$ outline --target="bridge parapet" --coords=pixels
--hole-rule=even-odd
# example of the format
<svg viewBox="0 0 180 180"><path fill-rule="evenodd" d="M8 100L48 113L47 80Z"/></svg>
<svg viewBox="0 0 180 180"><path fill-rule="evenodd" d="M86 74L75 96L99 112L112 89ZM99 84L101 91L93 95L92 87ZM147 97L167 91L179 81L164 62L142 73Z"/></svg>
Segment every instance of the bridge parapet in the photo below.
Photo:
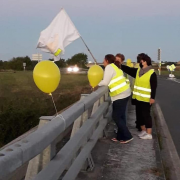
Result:
<svg viewBox="0 0 180 180"><path fill-rule="evenodd" d="M46 162L35 174L33 172L30 176L26 176L26 180L29 179L44 179L48 180L52 179L54 180L58 179L62 175L65 170L68 170L63 179L74 179L79 172L83 166L87 159L91 161L92 159L90 154L92 149L96 143L99 137L101 137L104 129L107 123L111 116L111 105L107 87L101 87L96 91L87 96L83 98L61 114L57 116L47 117L41 118L44 120L49 119L49 122L38 128L37 130L20 141L13 144L0 151L0 179L4 179L11 176L16 170L31 160L38 155L43 153L43 151L49 147L49 158ZM61 134L65 132L74 122L74 126L72 130L71 138L56 155L54 148ZM34 166L39 166L37 160ZM44 168L41 172L41 168Z"/></svg>

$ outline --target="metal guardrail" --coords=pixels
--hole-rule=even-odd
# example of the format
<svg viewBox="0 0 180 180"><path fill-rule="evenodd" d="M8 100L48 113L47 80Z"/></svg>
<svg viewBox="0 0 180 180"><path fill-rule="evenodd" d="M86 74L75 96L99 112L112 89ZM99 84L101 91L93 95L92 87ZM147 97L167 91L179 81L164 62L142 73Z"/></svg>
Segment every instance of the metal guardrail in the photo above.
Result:
<svg viewBox="0 0 180 180"><path fill-rule="evenodd" d="M7 177L23 165L28 162L36 156L40 154L49 146L69 127L73 124L77 124L79 117L84 117L80 118L83 122L82 126L78 128L74 127L76 129L70 139L65 145L56 155L52 156L50 161L45 168L40 171L34 179L37 180L44 179L48 180L52 179L55 180L59 178L65 170L69 169L65 175L63 179L75 179L75 178L81 169L86 160L89 156L92 149L96 143L106 125L108 120L111 116L111 111L110 100L108 96L108 87L101 87L96 91L79 101L65 111L59 116L54 117L49 123L37 129L37 130L20 141L11 145L0 151L0 179L3 179Z"/></svg>

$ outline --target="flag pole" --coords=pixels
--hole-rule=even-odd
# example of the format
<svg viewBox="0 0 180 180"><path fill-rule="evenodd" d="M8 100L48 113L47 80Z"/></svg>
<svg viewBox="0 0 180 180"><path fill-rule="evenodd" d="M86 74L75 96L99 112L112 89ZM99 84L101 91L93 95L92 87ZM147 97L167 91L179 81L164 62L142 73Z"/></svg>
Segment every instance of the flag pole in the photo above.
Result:
<svg viewBox="0 0 180 180"><path fill-rule="evenodd" d="M93 59L95 64L97 64L97 62L92 53L85 42L83 38L80 36L81 39L89 52Z"/></svg>

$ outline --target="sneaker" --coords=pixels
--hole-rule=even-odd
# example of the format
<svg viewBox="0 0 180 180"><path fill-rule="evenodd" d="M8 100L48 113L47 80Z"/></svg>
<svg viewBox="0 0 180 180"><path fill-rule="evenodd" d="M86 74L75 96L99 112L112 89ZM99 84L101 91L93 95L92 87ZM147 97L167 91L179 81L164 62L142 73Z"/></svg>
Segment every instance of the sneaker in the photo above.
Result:
<svg viewBox="0 0 180 180"><path fill-rule="evenodd" d="M152 139L152 135L151 134L147 134L147 132L145 135L140 137L142 139Z"/></svg>
<svg viewBox="0 0 180 180"><path fill-rule="evenodd" d="M146 133L147 135L146 131L140 131L142 132L137 135L140 137L141 137L145 135Z"/></svg>
<svg viewBox="0 0 180 180"><path fill-rule="evenodd" d="M120 143L122 144L126 144L133 140L133 138L130 139L125 141L121 140Z"/></svg>

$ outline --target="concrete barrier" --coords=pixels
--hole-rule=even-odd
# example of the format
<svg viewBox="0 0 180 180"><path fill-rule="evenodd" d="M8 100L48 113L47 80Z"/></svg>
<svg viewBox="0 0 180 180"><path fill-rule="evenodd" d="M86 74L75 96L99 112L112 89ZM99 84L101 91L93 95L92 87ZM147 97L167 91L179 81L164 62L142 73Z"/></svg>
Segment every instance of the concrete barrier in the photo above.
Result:
<svg viewBox="0 0 180 180"><path fill-rule="evenodd" d="M166 177L167 180L180 180L180 159L179 157L175 146L170 133L164 117L160 107L158 103L155 103L154 107L153 105L153 113L156 125L157 132L160 148L161 156L163 164Z"/></svg>

